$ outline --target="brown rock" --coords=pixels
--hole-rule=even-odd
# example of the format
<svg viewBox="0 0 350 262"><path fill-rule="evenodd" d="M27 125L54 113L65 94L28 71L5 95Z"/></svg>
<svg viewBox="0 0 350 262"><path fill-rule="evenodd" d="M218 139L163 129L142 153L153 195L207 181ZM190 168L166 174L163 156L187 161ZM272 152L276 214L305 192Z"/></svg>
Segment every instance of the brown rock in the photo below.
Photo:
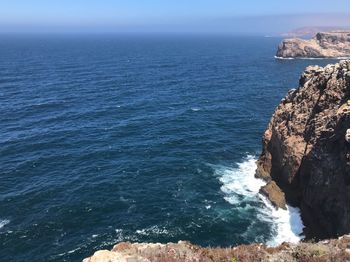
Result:
<svg viewBox="0 0 350 262"><path fill-rule="evenodd" d="M263 138L263 151L258 161L257 177L264 177L266 181L273 179L284 192L287 202L301 207L302 217L307 227L308 237L325 238L344 234L350 232L350 145L347 141L347 131L350 127L350 110L348 102L350 98L350 76L349 72L350 62L346 60L334 65L329 65L324 68L318 67L308 67L301 76L299 89L289 93L276 109L271 119Z"/></svg>
<svg viewBox="0 0 350 262"><path fill-rule="evenodd" d="M261 188L259 192L268 198L275 207L278 208L286 209L286 204L285 195L284 193L278 186L274 181L270 181L268 184L262 187Z"/></svg>
<svg viewBox="0 0 350 262"><path fill-rule="evenodd" d="M126 257L119 253L113 252L106 250L102 250L95 252L93 256L89 258L84 259L83 262L127 262L127 257Z"/></svg>

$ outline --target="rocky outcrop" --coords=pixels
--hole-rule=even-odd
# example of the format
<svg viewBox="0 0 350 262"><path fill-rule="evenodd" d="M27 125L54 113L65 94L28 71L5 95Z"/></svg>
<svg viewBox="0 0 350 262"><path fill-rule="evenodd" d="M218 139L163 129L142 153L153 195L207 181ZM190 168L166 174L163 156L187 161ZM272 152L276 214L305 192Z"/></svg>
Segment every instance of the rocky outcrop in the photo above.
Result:
<svg viewBox="0 0 350 262"><path fill-rule="evenodd" d="M243 245L231 248L204 248L182 241L175 243L161 244L133 243L122 243L115 245L111 251L105 250L98 251L92 256L83 260L83 262L167 262L179 262L188 261L197 262L230 261L234 262L241 261L249 262L264 261L282 261L287 262L306 261L337 261L341 262L346 261L350 261L350 236L344 236L338 239L324 241L317 243L308 243L292 244L284 243L276 248L268 247L262 244Z"/></svg>
<svg viewBox="0 0 350 262"><path fill-rule="evenodd" d="M350 57L350 31L335 31L331 32L325 32L317 33L313 38L309 40L305 40L297 38L287 39L283 40L281 44L278 47L276 56L280 58L301 58L305 57L314 58L320 58L343 57Z"/></svg>
<svg viewBox="0 0 350 262"><path fill-rule="evenodd" d="M274 180L285 194L288 203L301 207L302 217L308 230L305 232L307 237L324 238L350 233L350 100L350 60L323 67L309 66L301 76L299 88L295 90L291 90L278 106L273 115L263 137L263 151L257 163L257 171L256 176L268 181Z"/></svg>
<svg viewBox="0 0 350 262"><path fill-rule="evenodd" d="M271 181L269 182L259 190L260 193L268 198L271 202L274 207L278 208L287 209L286 206L285 194L284 193L277 185L274 181Z"/></svg>

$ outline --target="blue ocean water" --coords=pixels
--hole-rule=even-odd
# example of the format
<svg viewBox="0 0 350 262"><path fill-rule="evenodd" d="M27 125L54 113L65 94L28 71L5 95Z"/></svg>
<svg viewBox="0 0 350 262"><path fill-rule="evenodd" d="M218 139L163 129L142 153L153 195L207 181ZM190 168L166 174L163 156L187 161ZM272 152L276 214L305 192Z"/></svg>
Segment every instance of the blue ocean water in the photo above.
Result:
<svg viewBox="0 0 350 262"><path fill-rule="evenodd" d="M275 107L290 88L297 87L300 73L309 64L328 64L332 60L274 60L275 49L281 39L257 37L92 35L88 36L0 35L0 257L6 261L23 261L30 257L32 261L79 261L99 249L110 248L119 241L136 241L163 242L183 240L206 246L227 246L258 241L265 242L284 239L290 233L278 225L278 216L258 195L259 182L254 179L255 160L261 149L260 140Z"/></svg>

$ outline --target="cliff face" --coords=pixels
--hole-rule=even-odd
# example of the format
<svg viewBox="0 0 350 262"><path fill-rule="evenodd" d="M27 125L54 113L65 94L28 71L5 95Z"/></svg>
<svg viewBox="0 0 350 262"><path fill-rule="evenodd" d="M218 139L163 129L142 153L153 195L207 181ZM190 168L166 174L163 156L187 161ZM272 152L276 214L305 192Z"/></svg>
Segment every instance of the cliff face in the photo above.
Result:
<svg viewBox="0 0 350 262"><path fill-rule="evenodd" d="M304 222L308 228L307 237L323 238L341 235L350 232L350 82L350 60L333 65L329 65L323 68L316 66L307 68L301 77L299 89L291 90L278 106L271 119L263 138L263 151L257 163L258 166L256 176L269 181L275 181L285 194L287 201L292 204L300 206Z"/></svg>
<svg viewBox="0 0 350 262"><path fill-rule="evenodd" d="M309 40L305 40L296 38L283 40L281 44L279 45L276 56L278 57L285 58L309 57L314 58L337 57L350 57L350 31L336 31L330 32L317 33L313 38Z"/></svg>
<svg viewBox="0 0 350 262"><path fill-rule="evenodd" d="M204 248L182 241L175 243L161 244L133 243L122 243L115 245L111 251L105 250L98 251L92 256L83 260L83 262L130 262L134 261L147 262L181 262L186 261L199 262L230 261L234 262L239 261L251 262L262 261L283 261L288 262L307 261L350 261L350 236L344 236L338 239L324 241L317 243L309 243L291 244L285 243L272 249L261 244L244 245L231 248Z"/></svg>

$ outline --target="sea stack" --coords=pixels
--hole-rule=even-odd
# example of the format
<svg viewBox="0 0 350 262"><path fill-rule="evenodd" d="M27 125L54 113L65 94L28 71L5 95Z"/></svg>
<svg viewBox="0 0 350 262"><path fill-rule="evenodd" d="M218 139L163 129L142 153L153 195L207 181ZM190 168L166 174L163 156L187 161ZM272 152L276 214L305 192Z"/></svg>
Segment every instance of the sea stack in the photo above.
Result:
<svg viewBox="0 0 350 262"><path fill-rule="evenodd" d="M329 32L321 32L316 34L312 39L308 40L301 39L297 38L286 39L279 45L277 50L276 57L281 58L325 58L346 57L350 57L350 31L333 31Z"/></svg>
<svg viewBox="0 0 350 262"><path fill-rule="evenodd" d="M350 232L350 81L350 59L327 67L311 66L307 67L301 77L298 89L290 91L286 97L280 102L273 115L263 136L263 151L257 163L258 166L256 176L268 181L275 181L285 194L287 201L291 204L300 207L303 219L308 229L306 233L307 238L323 238L339 236Z"/></svg>

